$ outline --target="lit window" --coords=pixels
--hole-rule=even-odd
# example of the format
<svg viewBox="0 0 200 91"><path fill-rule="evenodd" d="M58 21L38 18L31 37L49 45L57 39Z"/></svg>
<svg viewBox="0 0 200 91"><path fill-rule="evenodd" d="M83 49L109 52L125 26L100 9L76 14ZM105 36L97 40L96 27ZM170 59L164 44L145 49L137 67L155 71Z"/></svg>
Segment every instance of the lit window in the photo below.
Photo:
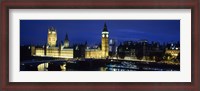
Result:
<svg viewBox="0 0 200 91"><path fill-rule="evenodd" d="M76 50L79 50L78 47L79 46L76 46Z"/></svg>
<svg viewBox="0 0 200 91"><path fill-rule="evenodd" d="M113 42L111 38L110 43L111 45Z"/></svg>

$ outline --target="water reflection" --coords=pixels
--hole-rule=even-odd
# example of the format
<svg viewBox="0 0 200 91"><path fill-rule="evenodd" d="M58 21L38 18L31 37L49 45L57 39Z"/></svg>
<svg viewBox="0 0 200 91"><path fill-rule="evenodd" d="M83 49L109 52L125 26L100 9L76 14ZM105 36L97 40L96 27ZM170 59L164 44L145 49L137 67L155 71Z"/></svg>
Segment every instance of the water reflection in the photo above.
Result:
<svg viewBox="0 0 200 91"><path fill-rule="evenodd" d="M37 66L39 72L40 71L48 71L48 69L49 63L44 63L40 64Z"/></svg>
<svg viewBox="0 0 200 91"><path fill-rule="evenodd" d="M100 71L107 71L109 69L106 67L100 67Z"/></svg>
<svg viewBox="0 0 200 91"><path fill-rule="evenodd" d="M60 63L55 64L57 63L50 63L46 62L48 63L42 63L37 66L38 71L53 71L57 70L60 71L66 71L66 62ZM54 69L56 70L53 70L52 69L52 68Z"/></svg>
<svg viewBox="0 0 200 91"><path fill-rule="evenodd" d="M143 62L139 62L121 61L114 61L96 60L90 60L80 61L74 60L76 61L56 60L52 60L50 61L37 61L33 62L33 61L21 63L20 68L21 71L180 71L179 65L172 65L155 63Z"/></svg>
<svg viewBox="0 0 200 91"><path fill-rule="evenodd" d="M61 71L66 71L66 63L64 63L60 65Z"/></svg>

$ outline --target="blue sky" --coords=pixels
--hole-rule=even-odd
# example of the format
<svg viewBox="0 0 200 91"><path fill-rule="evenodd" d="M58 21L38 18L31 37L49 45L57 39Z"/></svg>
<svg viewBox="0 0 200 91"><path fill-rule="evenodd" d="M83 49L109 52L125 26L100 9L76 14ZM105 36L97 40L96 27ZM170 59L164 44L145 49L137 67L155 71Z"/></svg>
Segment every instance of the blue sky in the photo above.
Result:
<svg viewBox="0 0 200 91"><path fill-rule="evenodd" d="M85 43L86 40L90 45L97 44L101 42L101 33L103 29L104 23L105 22L106 22L109 33L109 38L112 39L116 39L119 43L127 40L131 40L136 41L145 39L149 41L155 41L163 43L164 42L173 42L180 41L180 20L20 20L20 45L43 45L47 43L47 34L48 28L52 26L56 28L57 32L58 39L58 43L62 41L64 41L66 33L68 33L69 41L70 41L70 45L77 43Z"/></svg>

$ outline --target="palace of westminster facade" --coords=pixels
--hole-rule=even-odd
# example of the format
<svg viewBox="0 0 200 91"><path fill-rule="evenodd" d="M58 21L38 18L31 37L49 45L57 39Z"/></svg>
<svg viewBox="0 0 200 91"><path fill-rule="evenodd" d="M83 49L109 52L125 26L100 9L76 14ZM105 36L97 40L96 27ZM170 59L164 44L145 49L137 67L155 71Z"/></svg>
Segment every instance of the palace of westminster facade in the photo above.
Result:
<svg viewBox="0 0 200 91"><path fill-rule="evenodd" d="M64 44L61 43L59 46L55 46L57 45L57 32L55 28L52 27L48 29L48 32L47 45L43 47L38 47L32 46L31 49L31 55L34 56L39 56L50 57L67 58L74 58L74 52L73 48L71 48L70 49L69 44L68 36L67 33L64 41ZM109 55L109 44L108 42L109 38L109 34L106 24L104 24L104 27L102 32L101 49L97 48L98 49L85 49L85 58L107 58Z"/></svg>

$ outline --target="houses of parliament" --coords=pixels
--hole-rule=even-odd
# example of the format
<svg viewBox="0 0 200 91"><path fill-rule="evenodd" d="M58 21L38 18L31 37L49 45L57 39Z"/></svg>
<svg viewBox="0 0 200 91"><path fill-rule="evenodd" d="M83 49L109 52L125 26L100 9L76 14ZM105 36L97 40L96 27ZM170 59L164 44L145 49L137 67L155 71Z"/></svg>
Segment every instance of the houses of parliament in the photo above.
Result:
<svg viewBox="0 0 200 91"><path fill-rule="evenodd" d="M43 46L44 47L40 47L32 46L31 49L31 55L34 56L40 56L49 57L66 58L74 58L74 52L73 48L69 47L69 43L70 43L68 38L68 34L66 34L64 42L64 44L60 43L59 45L57 42L57 30L54 28L52 27L48 29L47 38L47 45ZM106 23L105 23L102 31L101 46L101 48L94 49L90 48L85 48L85 58L107 58L109 55L109 42L108 44L109 38L109 34Z"/></svg>

